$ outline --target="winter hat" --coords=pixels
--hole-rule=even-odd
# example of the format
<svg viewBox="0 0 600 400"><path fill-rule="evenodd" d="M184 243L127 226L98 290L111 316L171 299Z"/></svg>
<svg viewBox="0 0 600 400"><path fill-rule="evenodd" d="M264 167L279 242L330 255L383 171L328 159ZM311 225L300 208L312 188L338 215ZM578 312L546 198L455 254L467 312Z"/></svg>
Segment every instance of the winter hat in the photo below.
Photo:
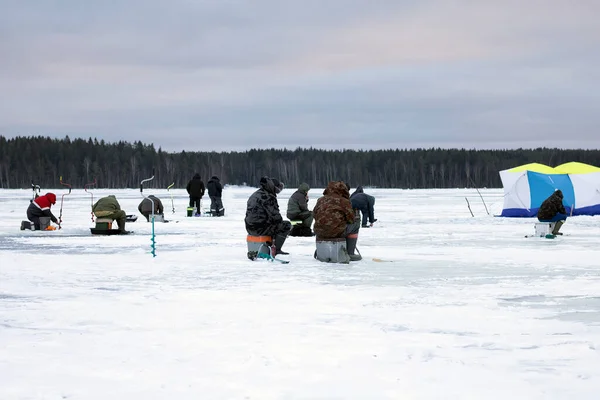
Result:
<svg viewBox="0 0 600 400"><path fill-rule="evenodd" d="M46 197L52 205L56 204L56 195L50 192L45 195Z"/></svg>
<svg viewBox="0 0 600 400"><path fill-rule="evenodd" d="M275 187L275 192L276 194L280 193L283 189L284 187L284 183L274 178L272 180Z"/></svg>
<svg viewBox="0 0 600 400"><path fill-rule="evenodd" d="M306 183L301 183L298 188L299 191L305 194L307 194L310 189L310 186Z"/></svg>

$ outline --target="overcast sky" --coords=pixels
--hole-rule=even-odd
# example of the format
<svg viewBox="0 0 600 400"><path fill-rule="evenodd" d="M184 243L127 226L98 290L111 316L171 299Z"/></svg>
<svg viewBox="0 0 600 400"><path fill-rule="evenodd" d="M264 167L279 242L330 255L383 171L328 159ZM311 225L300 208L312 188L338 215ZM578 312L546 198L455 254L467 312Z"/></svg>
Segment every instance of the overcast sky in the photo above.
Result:
<svg viewBox="0 0 600 400"><path fill-rule="evenodd" d="M302 147L367 149L430 147L503 148L550 146L600 149L600 0L512 0L301 0L138 0L114 1L50 0L0 0L0 136L43 135L151 142L167 151L196 150L239 150L269 147Z"/></svg>

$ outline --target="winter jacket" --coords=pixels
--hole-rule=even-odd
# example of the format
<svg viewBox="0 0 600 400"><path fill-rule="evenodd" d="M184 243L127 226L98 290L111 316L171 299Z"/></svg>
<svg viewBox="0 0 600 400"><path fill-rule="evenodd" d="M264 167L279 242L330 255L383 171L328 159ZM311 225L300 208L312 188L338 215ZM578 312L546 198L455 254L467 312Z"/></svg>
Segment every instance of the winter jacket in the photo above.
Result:
<svg viewBox="0 0 600 400"><path fill-rule="evenodd" d="M218 177L216 176L212 176L214 177L211 177L207 184L207 187L209 196L214 197L221 197L222 195L222 186Z"/></svg>
<svg viewBox="0 0 600 400"><path fill-rule="evenodd" d="M52 193L48 193L34 199L30 204L27 210L28 217L50 217L52 222L57 223L58 221L51 211L51 206L56 203L56 195Z"/></svg>
<svg viewBox="0 0 600 400"><path fill-rule="evenodd" d="M202 198L205 192L205 186L203 181L198 173L196 173L191 180L187 183L186 189L190 197L198 198Z"/></svg>
<svg viewBox="0 0 600 400"><path fill-rule="evenodd" d="M374 216L374 210L375 198L372 196L364 193L362 186L358 186L354 193L350 197L351 204L353 209L358 209L364 214L368 215L369 223L373 223L375 219Z"/></svg>
<svg viewBox="0 0 600 400"><path fill-rule="evenodd" d="M121 210L120 205L114 195L109 195L109 196L101 198L93 205L92 210L97 217L101 217L105 216L110 215L116 211Z"/></svg>
<svg viewBox="0 0 600 400"><path fill-rule="evenodd" d="M318 199L313 211L315 220L314 227L314 231L317 237L324 239L345 237L345 233L347 224L353 223L355 216L349 197L349 192L345 183L340 181L331 181L328 185L324 192L322 197Z"/></svg>
<svg viewBox="0 0 600 400"><path fill-rule="evenodd" d="M562 202L563 200L563 196L562 191L557 190L543 202L539 208L537 216L539 220L550 220L558 214L566 214L565 208Z"/></svg>
<svg viewBox="0 0 600 400"><path fill-rule="evenodd" d="M164 211L162 202L158 198L153 195L149 195L148 198L143 199L140 203L138 207L138 211L143 215L148 214L148 215L152 214L152 203L150 200L151 198L154 202L154 214L163 214Z"/></svg>
<svg viewBox="0 0 600 400"><path fill-rule="evenodd" d="M251 195L247 202L247 207L245 219L245 224L248 234L255 235L273 236L276 232L279 224L283 221L279 208L276 192L276 184L272 178L264 177L260 181L260 188Z"/></svg>
<svg viewBox="0 0 600 400"><path fill-rule="evenodd" d="M308 198L308 192L310 188L307 183L302 183L298 188L296 192L292 194L288 201L287 212L287 218L291 220L296 218L303 212L309 211L307 206Z"/></svg>

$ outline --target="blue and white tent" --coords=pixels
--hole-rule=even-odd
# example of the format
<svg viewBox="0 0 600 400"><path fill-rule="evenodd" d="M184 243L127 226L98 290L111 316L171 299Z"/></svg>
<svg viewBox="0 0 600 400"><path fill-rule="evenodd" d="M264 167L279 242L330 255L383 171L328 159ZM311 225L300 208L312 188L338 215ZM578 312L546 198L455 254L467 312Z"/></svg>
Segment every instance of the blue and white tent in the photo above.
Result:
<svg viewBox="0 0 600 400"><path fill-rule="evenodd" d="M600 168L578 163L570 163L554 168L541 164L534 163L521 166L499 172L504 188L504 203L501 216L508 217L535 217L542 202L556 190L560 189L564 196L563 203L568 214L573 215L595 215L600 214Z"/></svg>

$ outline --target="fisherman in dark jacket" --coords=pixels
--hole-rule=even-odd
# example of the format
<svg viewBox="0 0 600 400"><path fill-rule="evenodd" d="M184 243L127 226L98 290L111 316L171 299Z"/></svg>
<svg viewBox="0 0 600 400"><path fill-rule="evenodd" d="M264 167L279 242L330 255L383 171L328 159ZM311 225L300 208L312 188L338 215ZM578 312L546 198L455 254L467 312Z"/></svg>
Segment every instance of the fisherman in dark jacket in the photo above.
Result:
<svg viewBox="0 0 600 400"><path fill-rule="evenodd" d="M355 254L360 224L360 216L353 209L349 197L349 192L348 187L343 181L331 181L323 193L323 196L318 199L313 211L315 220L314 229L317 241L336 238L345 238L347 251L351 261L358 261L362 259L361 254Z"/></svg>
<svg viewBox="0 0 600 400"><path fill-rule="evenodd" d="M221 197L222 197L222 186L218 177L216 176L212 176L207 184L208 193L211 200L211 205L210 207L212 216L224 216L224 209Z"/></svg>
<svg viewBox="0 0 600 400"><path fill-rule="evenodd" d="M186 189L189 195L189 207L196 207L196 215L201 215L201 200L205 192L205 186L201 178L199 173L196 173L191 180L187 183Z"/></svg>
<svg viewBox="0 0 600 400"><path fill-rule="evenodd" d="M361 211L362 215L362 227L365 228L372 227L374 222L378 220L374 218L374 210L375 198L372 196L364 193L362 186L358 186L354 193L350 196L350 200L352 204L353 209L357 209ZM367 224L367 218L369 224Z"/></svg>
<svg viewBox="0 0 600 400"><path fill-rule="evenodd" d="M56 195L52 193L48 193L44 195L36 197L30 204L27 210L27 216L28 220L34 224L36 230L40 230L40 217L48 217L53 222L57 224L58 221L51 211L51 206L56 204ZM21 229L25 229L24 228L22 223Z"/></svg>
<svg viewBox="0 0 600 400"><path fill-rule="evenodd" d="M126 214L124 210L122 210L119 203L114 195L109 195L100 199L92 206L92 211L97 218L105 218L109 219L116 220L118 225L118 229L122 232L125 232Z"/></svg>
<svg viewBox="0 0 600 400"><path fill-rule="evenodd" d="M307 183L301 183L296 192L292 194L288 201L287 212L287 218L293 221L298 220L302 221L302 222L294 226L290 235L293 236L312 236L311 228L313 221L313 212L308 209L308 191L311 189Z"/></svg>
<svg viewBox="0 0 600 400"><path fill-rule="evenodd" d="M154 215L163 215L164 211L163 205L160 199L153 195L149 195L141 201L138 207L138 211L145 217L147 221L150 221L150 216L152 213L152 203L154 206Z"/></svg>
<svg viewBox="0 0 600 400"><path fill-rule="evenodd" d="M562 235L559 231L561 227L567 219L567 213L563 203L563 194L561 190L556 190L553 194L548 197L541 205L538 211L537 217L540 222L556 222L555 226L552 232L553 235Z"/></svg>
<svg viewBox="0 0 600 400"><path fill-rule="evenodd" d="M260 181L260 188L251 195L247 202L247 207L245 219L245 223L246 229L249 235L258 236L270 236L274 238L274 242L277 254L289 254L281 249L291 229L291 223L288 221L284 221L280 213L279 207L277 199L277 195L283 188L283 184L276 179L267 177L262 177Z"/></svg>

